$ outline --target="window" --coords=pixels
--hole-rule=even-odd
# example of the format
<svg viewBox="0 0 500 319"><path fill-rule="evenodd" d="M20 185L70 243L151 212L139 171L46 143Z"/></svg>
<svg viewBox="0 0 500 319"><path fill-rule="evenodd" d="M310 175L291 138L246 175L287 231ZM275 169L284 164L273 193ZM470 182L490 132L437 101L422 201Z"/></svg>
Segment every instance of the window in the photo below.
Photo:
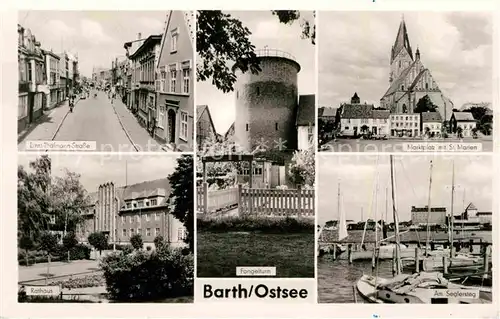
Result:
<svg viewBox="0 0 500 319"><path fill-rule="evenodd" d="M160 233L160 228L155 228L155 236L158 236Z"/></svg>
<svg viewBox="0 0 500 319"><path fill-rule="evenodd" d="M125 217L123 216L121 216L121 222L124 223L125 223Z"/></svg>
<svg viewBox="0 0 500 319"><path fill-rule="evenodd" d="M240 98L239 97L239 92L237 89L236 95L236 99Z"/></svg>
<svg viewBox="0 0 500 319"><path fill-rule="evenodd" d="M150 202L151 206L156 206L157 204L157 199L151 199Z"/></svg>
<svg viewBox="0 0 500 319"><path fill-rule="evenodd" d="M129 216L128 220L129 218L129 223L132 223L132 216Z"/></svg>
<svg viewBox="0 0 500 319"><path fill-rule="evenodd" d="M128 236L127 235L127 230L125 229L122 230L123 236L124 237Z"/></svg>
<svg viewBox="0 0 500 319"><path fill-rule="evenodd" d="M144 207L144 202L145 201L141 200L137 202L137 204L139 208Z"/></svg>
<svg viewBox="0 0 500 319"><path fill-rule="evenodd" d="M260 167L256 167L254 170L254 174L257 175L262 175L262 168Z"/></svg>
<svg viewBox="0 0 500 319"><path fill-rule="evenodd" d="M170 89L169 87L171 93L175 93L176 91L176 85L177 71L175 69L171 69L170 72Z"/></svg>
<svg viewBox="0 0 500 319"><path fill-rule="evenodd" d="M171 53L175 53L177 51L177 47L178 33L177 29L175 29L171 31L170 48L171 49L170 51Z"/></svg>
<svg viewBox="0 0 500 319"><path fill-rule="evenodd" d="M186 112L180 111L181 117L180 134L180 138L186 140L187 140L188 134L188 113Z"/></svg>
<svg viewBox="0 0 500 319"><path fill-rule="evenodd" d="M279 126L278 125L277 121L275 124L275 130L277 131Z"/></svg>
<svg viewBox="0 0 500 319"><path fill-rule="evenodd" d="M425 89L428 89L429 87L428 83L425 83Z"/></svg>
<svg viewBox="0 0 500 319"><path fill-rule="evenodd" d="M135 201L133 204L133 208L137 208L137 204Z"/></svg>
<svg viewBox="0 0 500 319"><path fill-rule="evenodd" d="M131 238L134 234L134 230L132 227L130 230L130 236Z"/></svg>
<svg viewBox="0 0 500 319"><path fill-rule="evenodd" d="M27 116L28 112L28 95L23 95L25 96L20 96L18 102L18 119L21 119Z"/></svg>
<svg viewBox="0 0 500 319"><path fill-rule="evenodd" d="M137 232L138 235L142 235L142 232L140 231L142 231L140 227L139 229L138 227Z"/></svg>
<svg viewBox="0 0 500 319"><path fill-rule="evenodd" d="M165 126L165 117L166 109L164 105L160 105L159 108L158 125L160 128L164 128Z"/></svg>
<svg viewBox="0 0 500 319"><path fill-rule="evenodd" d="M183 93L188 94L189 94L190 90L190 70L188 69L184 69L183 72Z"/></svg>
<svg viewBox="0 0 500 319"><path fill-rule="evenodd" d="M349 130L349 126L347 126L346 125L345 130Z"/></svg>
<svg viewBox="0 0 500 319"><path fill-rule="evenodd" d="M146 221L150 221L150 214L146 214Z"/></svg>
<svg viewBox="0 0 500 319"><path fill-rule="evenodd" d="M246 127L246 131L249 131L249 125L247 122Z"/></svg>
<svg viewBox="0 0 500 319"><path fill-rule="evenodd" d="M160 74L160 92L166 92L166 86L165 88L166 82L166 74L167 74L163 69Z"/></svg>
<svg viewBox="0 0 500 319"><path fill-rule="evenodd" d="M308 128L308 141L313 141L314 137L314 128L311 124Z"/></svg>
<svg viewBox="0 0 500 319"><path fill-rule="evenodd" d="M151 236L151 228L147 228L146 231L146 236Z"/></svg>
<svg viewBox="0 0 500 319"><path fill-rule="evenodd" d="M185 238L185 231L183 227L180 227L178 230L177 236L178 241L183 241Z"/></svg>
<svg viewBox="0 0 500 319"><path fill-rule="evenodd" d="M146 207L149 207L150 206L150 202L148 201L144 202L146 203Z"/></svg>
<svg viewBox="0 0 500 319"><path fill-rule="evenodd" d="M140 223L141 222L141 218L140 215L137 215L136 218L137 223Z"/></svg>
<svg viewBox="0 0 500 319"><path fill-rule="evenodd" d="M31 61L28 61L27 64L27 68L28 82L32 82L33 81L32 74L32 65Z"/></svg>
<svg viewBox="0 0 500 319"><path fill-rule="evenodd" d="M402 85L401 88L402 91L404 91L404 85Z"/></svg>
<svg viewBox="0 0 500 319"><path fill-rule="evenodd" d="M401 61L399 61L399 68L401 68Z"/></svg>
<svg viewBox="0 0 500 319"><path fill-rule="evenodd" d="M257 86L256 91L257 96L261 95L260 94L260 88L258 87Z"/></svg>

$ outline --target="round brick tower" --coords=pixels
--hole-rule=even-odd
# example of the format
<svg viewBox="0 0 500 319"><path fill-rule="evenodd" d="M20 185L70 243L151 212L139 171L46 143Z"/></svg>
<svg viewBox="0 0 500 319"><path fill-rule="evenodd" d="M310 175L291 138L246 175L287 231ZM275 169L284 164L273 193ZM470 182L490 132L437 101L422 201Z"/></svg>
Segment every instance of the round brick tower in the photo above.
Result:
<svg viewBox="0 0 500 319"><path fill-rule="evenodd" d="M279 50L264 49L255 51L260 61L260 67L262 71L257 74L253 74L249 71L243 73L234 65L237 78L235 86L236 108L235 131L235 142L245 150L251 152L259 145L267 150L288 149L295 149L297 142L297 131L295 126L298 101L297 77L301 67L294 57L287 53ZM278 147L281 142L282 147Z"/></svg>

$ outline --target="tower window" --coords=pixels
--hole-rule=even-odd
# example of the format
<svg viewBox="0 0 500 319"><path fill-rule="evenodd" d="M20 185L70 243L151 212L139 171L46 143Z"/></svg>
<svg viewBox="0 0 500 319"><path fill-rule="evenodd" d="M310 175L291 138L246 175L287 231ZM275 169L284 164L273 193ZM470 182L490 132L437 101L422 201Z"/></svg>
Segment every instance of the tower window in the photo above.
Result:
<svg viewBox="0 0 500 319"><path fill-rule="evenodd" d="M237 100L239 97L239 92L237 89L236 96Z"/></svg>
<svg viewBox="0 0 500 319"><path fill-rule="evenodd" d="M246 131L249 131L249 125L247 122L246 127Z"/></svg>
<svg viewBox="0 0 500 319"><path fill-rule="evenodd" d="M404 85L402 85L401 88L401 90L405 91L404 90Z"/></svg>
<svg viewBox="0 0 500 319"><path fill-rule="evenodd" d="M277 122L275 124L275 130L278 130L279 128L279 126Z"/></svg>
<svg viewBox="0 0 500 319"><path fill-rule="evenodd" d="M425 88L428 89L429 87L428 83L425 83Z"/></svg>
<svg viewBox="0 0 500 319"><path fill-rule="evenodd" d="M256 89L257 95L260 95L260 89L258 86Z"/></svg>
<svg viewBox="0 0 500 319"><path fill-rule="evenodd" d="M399 68L401 68L401 61L399 61Z"/></svg>

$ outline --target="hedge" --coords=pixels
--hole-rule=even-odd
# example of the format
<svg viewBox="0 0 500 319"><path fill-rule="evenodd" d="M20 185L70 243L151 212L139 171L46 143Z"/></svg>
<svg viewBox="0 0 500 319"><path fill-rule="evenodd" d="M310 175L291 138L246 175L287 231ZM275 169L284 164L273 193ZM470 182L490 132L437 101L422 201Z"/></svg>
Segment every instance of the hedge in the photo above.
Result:
<svg viewBox="0 0 500 319"><path fill-rule="evenodd" d="M200 231L224 232L231 231L256 231L268 233L289 233L314 232L314 219L281 218L261 217L228 217L226 218L207 219L201 218L197 218L197 230Z"/></svg>
<svg viewBox="0 0 500 319"><path fill-rule="evenodd" d="M120 301L153 301L162 299L193 295L194 265L193 255L183 255L181 249L171 249L166 246L150 252L151 251L138 250L131 252L124 251L111 254L103 258L100 266L104 273L108 295L110 299Z"/></svg>
<svg viewBox="0 0 500 319"><path fill-rule="evenodd" d="M78 244L70 250L70 260L89 260L90 258L91 248L82 244ZM29 265L36 263L44 263L48 262L47 254L43 251L28 251L28 259ZM67 252L65 248L60 244L51 255L51 261L67 261ZM18 252L18 261L19 265L23 266L27 266L26 259L26 253L22 252Z"/></svg>

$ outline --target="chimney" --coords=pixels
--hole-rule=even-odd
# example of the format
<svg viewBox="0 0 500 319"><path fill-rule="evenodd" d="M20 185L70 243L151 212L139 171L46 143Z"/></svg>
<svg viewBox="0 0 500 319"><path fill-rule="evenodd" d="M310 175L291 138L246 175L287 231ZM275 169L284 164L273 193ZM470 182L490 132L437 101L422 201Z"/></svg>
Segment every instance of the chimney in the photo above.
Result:
<svg viewBox="0 0 500 319"><path fill-rule="evenodd" d="M139 32L137 35L137 40L141 40L142 36L141 32L140 34Z"/></svg>

